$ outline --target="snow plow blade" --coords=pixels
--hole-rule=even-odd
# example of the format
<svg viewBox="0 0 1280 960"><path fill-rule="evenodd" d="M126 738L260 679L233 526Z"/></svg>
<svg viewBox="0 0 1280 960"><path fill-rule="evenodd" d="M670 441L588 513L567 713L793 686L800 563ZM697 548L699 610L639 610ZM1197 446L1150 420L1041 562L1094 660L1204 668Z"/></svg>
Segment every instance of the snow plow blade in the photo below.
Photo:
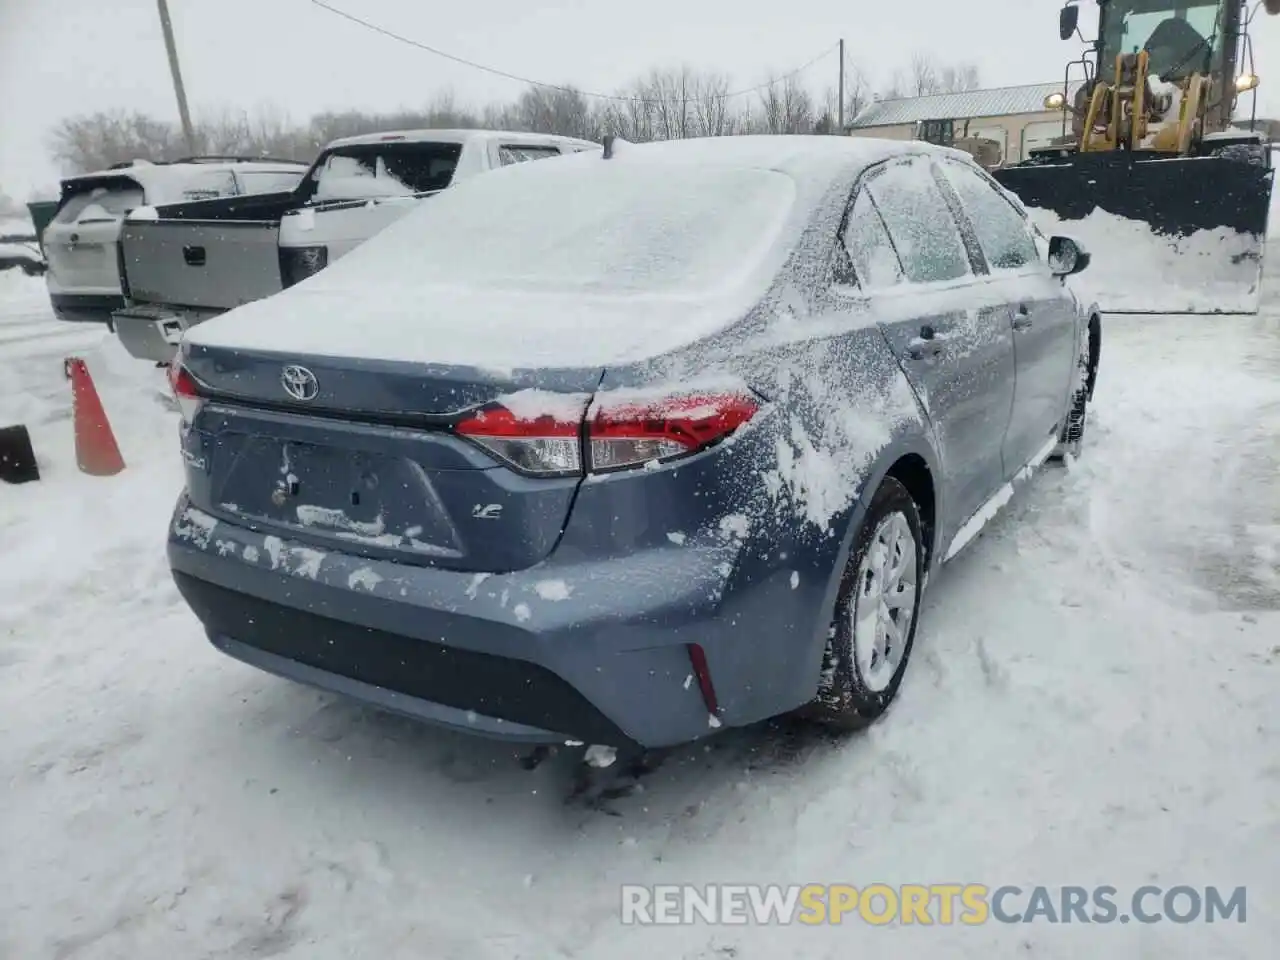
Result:
<svg viewBox="0 0 1280 960"><path fill-rule="evenodd" d="M1088 270L1080 276L1080 288L1109 313L1257 314L1273 175L1269 150L1245 147L1241 156L1172 157L1106 152L1034 161L993 171L997 181L1020 198L1046 237L1058 233L1077 239L1093 256Z"/></svg>

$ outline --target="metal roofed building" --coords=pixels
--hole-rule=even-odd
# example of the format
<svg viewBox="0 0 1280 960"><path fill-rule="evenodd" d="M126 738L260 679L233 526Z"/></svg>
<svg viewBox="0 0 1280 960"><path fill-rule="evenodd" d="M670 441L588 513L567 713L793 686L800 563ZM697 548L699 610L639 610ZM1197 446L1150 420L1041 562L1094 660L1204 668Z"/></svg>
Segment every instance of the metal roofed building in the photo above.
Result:
<svg viewBox="0 0 1280 960"><path fill-rule="evenodd" d="M1044 101L1047 96L1063 90L1063 83L1059 81L925 96L877 100L870 104L849 123L847 129L850 135L904 140L925 139L936 143L968 136L994 140L1000 146L1002 163L1017 162L1027 157L1031 148L1048 142L1063 133L1063 111L1045 109ZM1068 96L1073 98L1080 84L1079 80L1069 85Z"/></svg>

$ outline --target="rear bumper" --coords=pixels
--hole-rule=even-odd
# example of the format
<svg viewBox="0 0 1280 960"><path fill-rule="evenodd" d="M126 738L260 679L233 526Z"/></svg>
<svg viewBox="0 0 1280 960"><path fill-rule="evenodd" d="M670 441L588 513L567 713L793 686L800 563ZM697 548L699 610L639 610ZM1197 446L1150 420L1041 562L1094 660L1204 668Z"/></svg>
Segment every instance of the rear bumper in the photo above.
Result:
<svg viewBox="0 0 1280 960"><path fill-rule="evenodd" d="M109 323L114 312L125 307L124 297L116 295L50 293L50 300L55 317L60 320L75 322L90 322Z"/></svg>
<svg viewBox="0 0 1280 960"><path fill-rule="evenodd" d="M622 746L658 747L679 744L797 707L813 695L820 665L822 584L795 590L790 572L731 589L739 544L682 545L614 559L565 562L492 577L313 550L191 509L184 494L174 514L167 554L178 587L216 648L261 669L443 726L496 738L529 742L581 741ZM713 723L690 660L691 643L704 647L720 705Z"/></svg>
<svg viewBox="0 0 1280 960"><path fill-rule="evenodd" d="M566 682L540 665L376 630L227 589L174 570L179 591L205 627L213 646L230 656L268 672L435 724L497 738L533 742L554 742L571 736L594 743L628 746L634 742Z"/></svg>
<svg viewBox="0 0 1280 960"><path fill-rule="evenodd" d="M137 359L168 363L176 353L178 344L185 330L217 315L217 312L203 313L189 311L125 308L111 314L112 324L121 343L129 354Z"/></svg>

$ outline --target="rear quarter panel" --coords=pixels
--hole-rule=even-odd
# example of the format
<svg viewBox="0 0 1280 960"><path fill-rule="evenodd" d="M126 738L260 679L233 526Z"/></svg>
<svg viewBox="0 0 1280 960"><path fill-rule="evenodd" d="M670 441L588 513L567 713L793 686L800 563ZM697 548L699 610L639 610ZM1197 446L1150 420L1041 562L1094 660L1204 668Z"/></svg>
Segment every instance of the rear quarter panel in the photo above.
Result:
<svg viewBox="0 0 1280 960"><path fill-rule="evenodd" d="M931 426L871 314L852 312L830 295L826 261L839 216L816 224L769 296L737 326L722 335L645 364L607 370L596 396L598 403L614 392L748 386L764 401L761 412L727 442L700 455L649 471L592 479L583 484L559 550L627 553L672 543L678 548L716 544L728 550L717 635L702 640L713 675L724 678L732 699L722 705L729 723L751 722L805 703L816 690L830 616L849 549L870 497L899 457L916 453L937 475Z"/></svg>

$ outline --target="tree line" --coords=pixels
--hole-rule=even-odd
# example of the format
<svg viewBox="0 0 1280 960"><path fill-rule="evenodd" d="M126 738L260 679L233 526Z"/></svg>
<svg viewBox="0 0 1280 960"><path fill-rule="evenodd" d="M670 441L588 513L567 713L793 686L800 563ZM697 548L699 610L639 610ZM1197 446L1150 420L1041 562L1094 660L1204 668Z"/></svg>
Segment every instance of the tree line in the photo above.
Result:
<svg viewBox="0 0 1280 960"><path fill-rule="evenodd" d="M795 75L766 84L746 95L735 95L728 75L685 67L653 71L631 82L612 99L593 98L572 87L529 86L514 100L473 109L459 104L452 94L442 92L418 109L381 113L350 111L318 113L300 124L276 108L245 111L225 110L200 117L193 123L196 154L254 156L310 161L326 143L336 138L392 129L433 128L492 128L557 134L598 141L610 134L632 142L746 134L828 134L838 132L839 100L834 85L816 94ZM50 154L66 174L85 172L136 159L174 160L192 153L178 124L135 111L118 110L68 117L58 122L47 137ZM895 72L879 94L884 99L976 89L979 84L978 68L971 64L946 64L918 54L905 69ZM846 69L844 116L848 122L872 101L876 91L861 70Z"/></svg>

